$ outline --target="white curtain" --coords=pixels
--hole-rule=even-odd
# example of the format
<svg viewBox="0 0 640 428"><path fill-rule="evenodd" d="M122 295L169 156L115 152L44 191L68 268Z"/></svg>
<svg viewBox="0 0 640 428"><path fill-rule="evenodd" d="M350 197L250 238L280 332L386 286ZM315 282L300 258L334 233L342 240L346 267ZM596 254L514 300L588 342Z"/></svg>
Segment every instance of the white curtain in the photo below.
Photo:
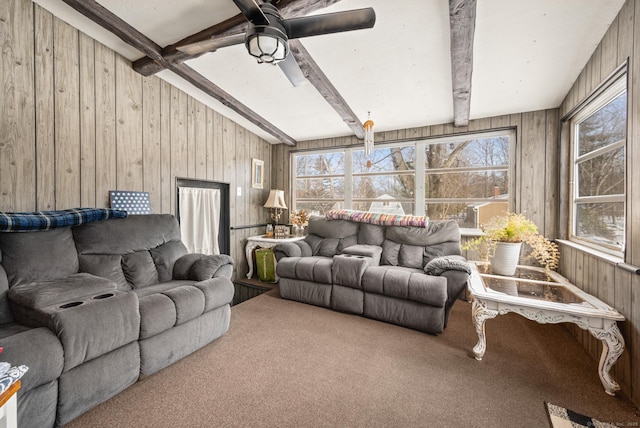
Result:
<svg viewBox="0 0 640 428"><path fill-rule="evenodd" d="M218 236L220 216L220 189L179 187L179 203L181 234L182 240L190 253L219 254Z"/></svg>

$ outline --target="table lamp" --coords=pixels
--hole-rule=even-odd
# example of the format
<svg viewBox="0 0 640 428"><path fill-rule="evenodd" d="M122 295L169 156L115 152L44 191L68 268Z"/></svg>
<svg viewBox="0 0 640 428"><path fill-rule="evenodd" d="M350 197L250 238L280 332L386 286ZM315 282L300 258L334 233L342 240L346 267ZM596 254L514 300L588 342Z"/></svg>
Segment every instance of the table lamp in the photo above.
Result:
<svg viewBox="0 0 640 428"><path fill-rule="evenodd" d="M268 199L264 205L265 208L269 208L271 211L271 218L274 223L278 224L281 215L283 210L287 208L284 199L284 190L277 190L271 189Z"/></svg>

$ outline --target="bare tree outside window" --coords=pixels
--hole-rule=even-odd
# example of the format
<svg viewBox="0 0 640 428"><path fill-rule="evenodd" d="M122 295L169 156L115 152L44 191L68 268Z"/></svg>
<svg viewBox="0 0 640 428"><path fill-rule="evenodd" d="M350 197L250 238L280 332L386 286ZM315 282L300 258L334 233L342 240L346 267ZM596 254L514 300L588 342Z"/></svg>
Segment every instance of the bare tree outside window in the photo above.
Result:
<svg viewBox="0 0 640 428"><path fill-rule="evenodd" d="M514 136L512 130L462 136L458 138L447 137L403 143L376 145L370 156L365 156L363 148L357 147L339 149L334 152L302 153L292 155L292 161L295 168L293 209L305 209L322 213L334 208L347 208L375 212L399 214L428 215L431 219L455 219L462 227L478 227L484 216L495 215L508 210L509 204L509 159Z"/></svg>

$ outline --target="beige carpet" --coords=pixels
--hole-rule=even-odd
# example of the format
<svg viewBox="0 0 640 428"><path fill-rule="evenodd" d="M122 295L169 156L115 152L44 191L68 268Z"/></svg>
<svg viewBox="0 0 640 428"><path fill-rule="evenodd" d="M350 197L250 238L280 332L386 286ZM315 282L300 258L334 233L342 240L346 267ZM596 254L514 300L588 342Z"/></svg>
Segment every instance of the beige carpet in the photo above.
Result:
<svg viewBox="0 0 640 428"><path fill-rule="evenodd" d="M73 421L68 427L210 427L233 426L254 427L347 426L374 427L409 426L444 427L549 427L544 401L560 405L602 421L626 425L640 422L638 411L629 401L605 394L597 375L597 362L592 360L561 325L540 325L513 314L487 321L488 348L483 362L475 361L471 350L478 339L471 322L471 305L462 301L456 303L449 325L442 335L433 336L400 327L278 298L277 289L232 308L231 328L224 337L160 372L137 383L112 399Z"/></svg>

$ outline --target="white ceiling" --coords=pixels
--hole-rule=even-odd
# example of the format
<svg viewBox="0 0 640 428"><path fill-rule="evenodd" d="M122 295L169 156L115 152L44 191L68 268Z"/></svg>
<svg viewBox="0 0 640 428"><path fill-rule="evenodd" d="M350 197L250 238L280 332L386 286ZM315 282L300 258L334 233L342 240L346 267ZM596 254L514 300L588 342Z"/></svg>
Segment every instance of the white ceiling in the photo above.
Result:
<svg viewBox="0 0 640 428"><path fill-rule="evenodd" d="M453 112L449 42L448 0L343 0L317 14L373 6L377 17L374 29L304 38L300 41L363 123L369 110L376 125L376 132L453 122ZM470 119L558 107L623 4L623 0L477 0L477 7ZM294 89L277 66L256 63L242 45L228 47L186 62L193 68L297 141L351 135L350 129L310 83ZM98 0L101 4L161 46L170 44L239 13L232 0L158 0L154 1ZM71 9L60 0L34 0L39 4L72 25L131 60L141 58L141 53ZM159 76L272 143L278 142L275 138L170 72L162 71Z"/></svg>

